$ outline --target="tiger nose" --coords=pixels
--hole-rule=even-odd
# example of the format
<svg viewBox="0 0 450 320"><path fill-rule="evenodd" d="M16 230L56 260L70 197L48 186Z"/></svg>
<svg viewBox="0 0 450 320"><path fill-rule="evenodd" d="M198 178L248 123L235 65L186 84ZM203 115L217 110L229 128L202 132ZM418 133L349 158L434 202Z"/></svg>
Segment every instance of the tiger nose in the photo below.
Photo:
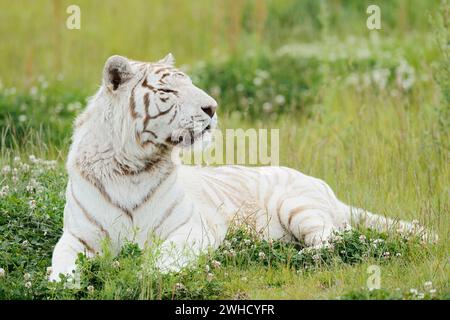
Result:
<svg viewBox="0 0 450 320"><path fill-rule="evenodd" d="M215 112L216 108L217 110L217 105L207 105L209 106L205 106L201 108L203 111L204 112L211 118L214 116Z"/></svg>

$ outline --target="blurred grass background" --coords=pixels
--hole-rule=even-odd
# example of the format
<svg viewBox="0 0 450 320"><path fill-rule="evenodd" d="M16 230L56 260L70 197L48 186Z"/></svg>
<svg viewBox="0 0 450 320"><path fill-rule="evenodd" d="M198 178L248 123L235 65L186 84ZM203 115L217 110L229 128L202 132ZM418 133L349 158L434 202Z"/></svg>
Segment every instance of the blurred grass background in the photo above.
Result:
<svg viewBox="0 0 450 320"><path fill-rule="evenodd" d="M112 54L121 54L137 59L153 61L169 52L174 53L179 65L207 60L212 61L225 56L263 48L273 49L290 42L300 43L316 41L331 36L342 39L351 35L357 37L366 37L371 33L366 27L366 8L372 1L358 0L299 1L293 0L236 0L231 2L226 0L200 0L193 2L178 0L127 1L113 0L88 1L52 0L31 1L27 0L8 1L2 0L0 4L0 38L2 42L0 54L0 73L3 84L20 88L30 86L40 75L52 79L63 75L65 83L90 92L99 82L99 75L105 59ZM376 2L382 9L382 34L390 37L406 39L430 33L429 15L438 9L440 1L402 0L384 0ZM81 30L66 29L66 7L75 3L81 8Z"/></svg>

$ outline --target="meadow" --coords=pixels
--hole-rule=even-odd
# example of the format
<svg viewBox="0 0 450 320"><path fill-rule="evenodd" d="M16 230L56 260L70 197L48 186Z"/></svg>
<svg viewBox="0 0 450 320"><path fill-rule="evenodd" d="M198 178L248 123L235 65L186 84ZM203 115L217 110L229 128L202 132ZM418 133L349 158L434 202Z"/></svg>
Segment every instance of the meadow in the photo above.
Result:
<svg viewBox="0 0 450 320"><path fill-rule="evenodd" d="M367 1L270 1L220 1L129 1L126 6L120 1L96 2L78 1L82 14L81 30L66 30L65 25L67 1L0 1L0 189L0 299L387 299L449 299L450 153L450 77L449 35L450 12L448 1L378 1L382 15L382 30L367 30ZM220 128L276 128L280 130L280 163L325 180L342 201L389 217L416 220L439 235L438 243L425 243L418 238L357 228L337 235L329 248L306 251L301 243L291 244L261 240L250 230L232 229L222 247L202 256L198 264L179 273L161 274L153 268L158 248L139 249L133 242L126 245L118 257L111 256L106 242L103 255L90 260L80 255L81 285L78 289L47 282L46 277L54 245L61 234L67 177L64 167L74 119L100 84L102 67L107 57L115 53L153 62L169 52L175 55L178 66L190 75L195 83L217 99ZM371 290L366 287L372 265L380 268L381 289Z"/></svg>

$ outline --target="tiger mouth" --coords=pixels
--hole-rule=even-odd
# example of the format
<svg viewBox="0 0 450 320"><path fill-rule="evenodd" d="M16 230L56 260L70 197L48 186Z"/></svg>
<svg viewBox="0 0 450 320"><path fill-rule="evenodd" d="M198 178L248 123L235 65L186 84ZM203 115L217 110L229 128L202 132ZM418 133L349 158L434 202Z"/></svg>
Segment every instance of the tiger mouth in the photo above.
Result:
<svg viewBox="0 0 450 320"><path fill-rule="evenodd" d="M185 130L181 135L174 137L174 136L167 138L166 142L171 145L175 146L179 145L183 145L188 146L193 144L199 140L204 137L205 134L210 133L213 129L211 125L209 125L200 131L198 130Z"/></svg>

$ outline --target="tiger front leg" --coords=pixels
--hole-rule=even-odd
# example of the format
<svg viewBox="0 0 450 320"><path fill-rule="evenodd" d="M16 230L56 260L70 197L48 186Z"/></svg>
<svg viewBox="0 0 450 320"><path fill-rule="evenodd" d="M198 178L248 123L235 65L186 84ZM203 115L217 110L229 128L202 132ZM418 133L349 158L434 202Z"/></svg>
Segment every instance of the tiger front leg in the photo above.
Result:
<svg viewBox="0 0 450 320"><path fill-rule="evenodd" d="M196 232L193 228L185 228L185 230L181 230L168 238L162 243L159 249L159 254L157 258L156 265L157 269L164 273L174 272L178 272L184 268L194 264L202 253L206 252L209 248L214 246L214 242L209 240L211 238L205 236L205 231Z"/></svg>
<svg viewBox="0 0 450 320"><path fill-rule="evenodd" d="M61 281L60 274L67 276L73 276L76 271L76 261L79 253L84 253L89 256L93 256L94 252L87 251L86 245L76 237L68 231L64 231L62 236L57 243L53 252L51 272L49 276L49 281Z"/></svg>

